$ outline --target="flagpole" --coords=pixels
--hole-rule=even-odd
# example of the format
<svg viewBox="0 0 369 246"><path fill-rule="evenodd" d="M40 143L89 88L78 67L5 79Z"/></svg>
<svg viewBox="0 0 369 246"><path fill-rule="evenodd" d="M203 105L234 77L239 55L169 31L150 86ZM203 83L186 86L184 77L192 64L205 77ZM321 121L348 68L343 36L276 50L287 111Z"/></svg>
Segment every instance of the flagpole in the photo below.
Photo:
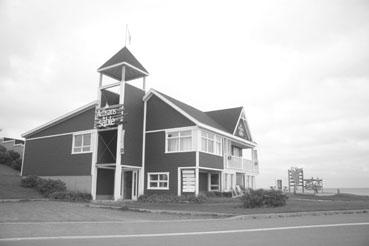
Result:
<svg viewBox="0 0 369 246"><path fill-rule="evenodd" d="M128 28L128 24L126 24L126 28L125 37L125 47L127 44L127 36Z"/></svg>

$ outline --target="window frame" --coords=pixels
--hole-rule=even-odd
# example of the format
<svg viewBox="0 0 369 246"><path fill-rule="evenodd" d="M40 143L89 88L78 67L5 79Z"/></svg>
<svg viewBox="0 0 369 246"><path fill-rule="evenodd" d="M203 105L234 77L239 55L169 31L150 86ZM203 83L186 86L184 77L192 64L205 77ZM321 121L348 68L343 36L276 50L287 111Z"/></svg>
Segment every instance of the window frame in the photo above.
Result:
<svg viewBox="0 0 369 246"><path fill-rule="evenodd" d="M169 172L148 172L147 175L147 189L150 190L169 190L169 184L170 184L169 180L170 176L169 177ZM157 175L159 179L151 181L151 175ZM167 175L167 180L160 180L160 175ZM151 188L150 183L155 182L159 185L156 187L152 187ZM163 183L163 182L167 183L167 187L160 187L159 183Z"/></svg>
<svg viewBox="0 0 369 246"><path fill-rule="evenodd" d="M212 154L218 156L223 156L223 137L220 135L210 132L204 130L200 130L200 145L199 149L200 151L208 154ZM209 143L212 142L213 150L213 152L210 152L209 149ZM206 150L203 149L203 142L204 138L206 141ZM220 146L220 153L217 153L217 147L218 143ZM213 137L209 139L209 135L213 135ZM205 136L202 135L205 134Z"/></svg>
<svg viewBox="0 0 369 246"><path fill-rule="evenodd" d="M91 131L85 131L81 132L77 132L73 133L72 138L72 149L71 154L83 154L92 153L93 151L93 141L94 133ZM75 144L75 142L76 136L80 136L78 135L82 135L82 143L80 147L76 147ZM90 136L90 144L88 145L84 145L84 140L83 135L87 135L88 133ZM83 151L83 148L87 147L88 146L91 148L87 151ZM76 152L75 149L76 148L81 148L81 150L80 152Z"/></svg>
<svg viewBox="0 0 369 246"><path fill-rule="evenodd" d="M193 152L194 150L194 132L192 128L185 128L181 129L165 130L165 153L174 153ZM190 138L191 140L191 145L190 149L185 150L181 150L181 139L185 139L186 138ZM173 151L169 151L169 140L172 139L177 139L178 141L178 149ZM189 135L181 136L181 132L185 132L188 131L191 133ZM176 133L179 135L176 137L170 137L167 135L171 134L174 134Z"/></svg>

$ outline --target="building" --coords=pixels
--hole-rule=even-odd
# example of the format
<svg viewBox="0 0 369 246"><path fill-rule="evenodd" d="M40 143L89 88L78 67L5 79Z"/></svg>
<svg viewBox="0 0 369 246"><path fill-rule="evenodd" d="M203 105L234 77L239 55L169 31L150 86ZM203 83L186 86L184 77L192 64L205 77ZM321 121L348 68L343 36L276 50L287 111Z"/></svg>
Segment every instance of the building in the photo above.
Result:
<svg viewBox="0 0 369 246"><path fill-rule="evenodd" d="M4 146L8 151L12 150L20 154L21 157L23 155L24 145L24 140L12 138L2 137L4 138L0 138L0 145Z"/></svg>
<svg viewBox="0 0 369 246"><path fill-rule="evenodd" d="M21 175L35 175L63 180L69 189L92 193L93 199L128 199L135 200L140 195L154 192L161 193L170 193L180 195L189 193L197 195L205 191L230 191L238 186L255 188L255 177L259 171L256 153L256 144L253 140L250 132L243 107L204 112L197 109L153 89L145 91L145 80L149 73L125 46L99 68L98 100L21 135L25 138L25 152ZM143 90L131 85L142 81ZM111 83L106 83L105 77L115 80Z"/></svg>

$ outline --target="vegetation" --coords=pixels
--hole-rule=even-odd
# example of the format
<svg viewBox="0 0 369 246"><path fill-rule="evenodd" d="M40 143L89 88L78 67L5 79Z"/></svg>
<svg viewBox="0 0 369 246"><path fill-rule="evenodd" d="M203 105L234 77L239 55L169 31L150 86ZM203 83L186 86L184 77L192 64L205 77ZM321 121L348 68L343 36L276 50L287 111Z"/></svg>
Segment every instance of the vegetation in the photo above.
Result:
<svg viewBox="0 0 369 246"><path fill-rule="evenodd" d="M153 203L201 203L207 200L207 197L203 195L200 195L196 197L195 195L186 195L178 196L174 194L157 194L153 193L153 194L142 195L137 199L142 202Z"/></svg>
<svg viewBox="0 0 369 246"><path fill-rule="evenodd" d="M0 164L6 165L20 172L22 164L22 160L19 153L12 150L10 150L8 151L4 146L0 145Z"/></svg>
<svg viewBox="0 0 369 246"><path fill-rule="evenodd" d="M285 206L288 198L284 193L278 190L269 190L259 189L257 190L250 190L242 197L243 205L244 208L253 208L270 207L274 207Z"/></svg>
<svg viewBox="0 0 369 246"><path fill-rule="evenodd" d="M21 179L21 186L28 188L33 188L40 192L44 196L48 198L57 200L80 201L86 201L91 200L91 195L86 193L67 191L66 185L63 181L59 180L49 179L45 179L35 176L28 176Z"/></svg>

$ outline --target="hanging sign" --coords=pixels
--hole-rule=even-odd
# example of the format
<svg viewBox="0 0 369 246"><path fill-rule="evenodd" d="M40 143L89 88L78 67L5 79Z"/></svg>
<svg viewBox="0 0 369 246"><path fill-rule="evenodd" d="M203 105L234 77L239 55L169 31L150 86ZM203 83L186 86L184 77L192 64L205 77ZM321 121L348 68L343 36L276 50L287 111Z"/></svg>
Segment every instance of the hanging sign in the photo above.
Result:
<svg viewBox="0 0 369 246"><path fill-rule="evenodd" d="M124 105L122 104L119 104L115 105L101 108L97 108L95 114L95 127L100 129L103 128L109 128L117 126L121 124L123 124L124 116Z"/></svg>

